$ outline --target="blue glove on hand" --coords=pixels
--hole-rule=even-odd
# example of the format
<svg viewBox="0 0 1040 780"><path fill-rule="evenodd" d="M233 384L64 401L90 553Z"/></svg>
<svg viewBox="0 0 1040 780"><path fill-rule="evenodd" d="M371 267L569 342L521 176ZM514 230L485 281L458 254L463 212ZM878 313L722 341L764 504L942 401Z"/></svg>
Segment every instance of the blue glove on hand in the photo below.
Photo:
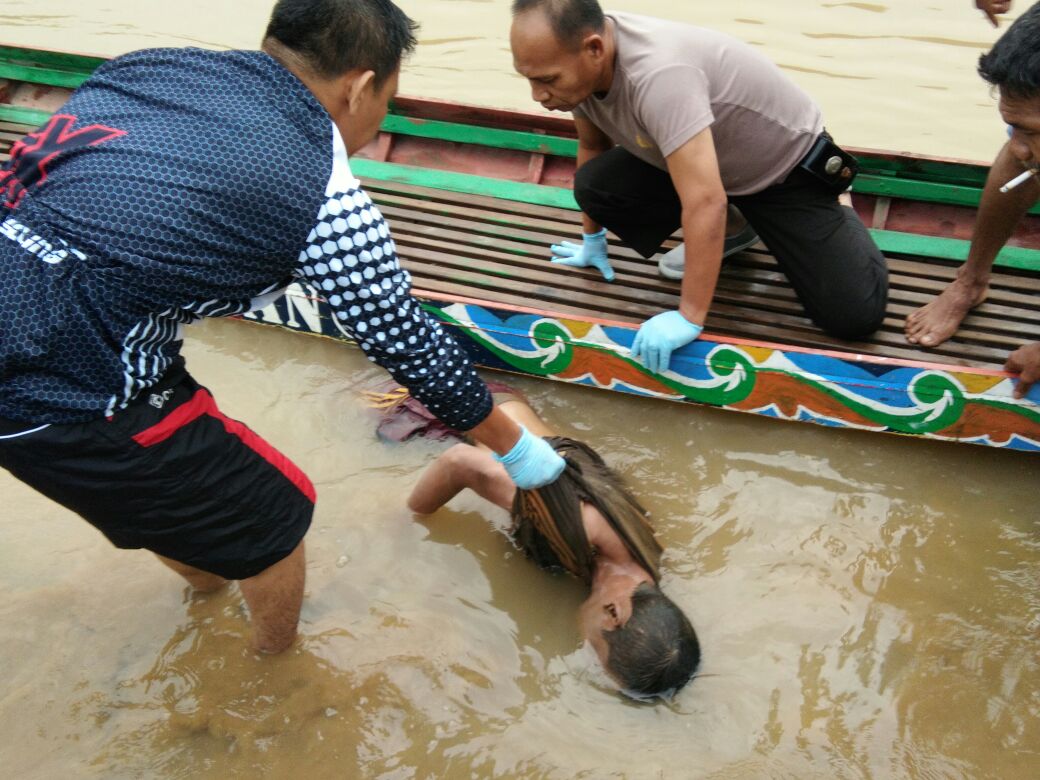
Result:
<svg viewBox="0 0 1040 780"><path fill-rule="evenodd" d="M566 240L560 244L552 245L551 250L553 254L552 263L575 267L594 267L600 271L607 282L612 282L615 277L615 273L610 264L605 229L593 234L583 234L583 242L580 246Z"/></svg>
<svg viewBox="0 0 1040 780"><path fill-rule="evenodd" d="M697 339L703 331L703 327L689 321L678 311L670 311L655 316L645 322L638 331L631 350L631 355L636 358L641 358L644 364L652 373L660 373L668 368L673 351Z"/></svg>
<svg viewBox="0 0 1040 780"><path fill-rule="evenodd" d="M555 481L562 473L567 463L543 438L535 436L521 425L521 436L510 452L503 456L494 453L495 460L504 465L509 476L520 489L532 489L542 487Z"/></svg>

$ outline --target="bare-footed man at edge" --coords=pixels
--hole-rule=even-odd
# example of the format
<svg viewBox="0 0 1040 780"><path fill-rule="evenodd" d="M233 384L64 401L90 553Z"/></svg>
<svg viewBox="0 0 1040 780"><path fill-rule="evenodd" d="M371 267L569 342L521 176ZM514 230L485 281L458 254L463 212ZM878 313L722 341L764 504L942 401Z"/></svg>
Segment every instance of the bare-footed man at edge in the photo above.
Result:
<svg viewBox="0 0 1040 780"><path fill-rule="evenodd" d="M954 335L969 312L986 299L994 260L1026 213L1040 198L1040 177L1033 175L1002 193L1001 188L1040 165L1040 60L1040 5L1035 5L1018 19L979 62L979 75L999 90L999 111L1009 130L1009 139L998 155L989 173L982 195L968 258L955 279L937 298L908 317L905 330L908 342L926 347L938 346ZM1040 377L1040 344L1031 344L1014 351L1007 363L1006 370L1022 373L1015 395L1022 397Z"/></svg>

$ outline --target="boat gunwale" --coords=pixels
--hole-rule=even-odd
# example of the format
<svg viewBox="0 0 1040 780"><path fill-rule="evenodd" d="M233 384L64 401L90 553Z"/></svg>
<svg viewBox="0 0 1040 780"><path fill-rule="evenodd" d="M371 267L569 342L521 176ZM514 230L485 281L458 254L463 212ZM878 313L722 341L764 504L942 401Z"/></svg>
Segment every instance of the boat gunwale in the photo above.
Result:
<svg viewBox="0 0 1040 780"><path fill-rule="evenodd" d="M714 343L738 345L811 355L823 356L858 363L868 363L880 366L905 367L939 371L946 373L964 373L1003 378L1014 378L1018 376L1007 371L979 366L967 366L951 363L937 363L879 356L856 352L847 352L764 341L713 333L706 329L700 339ZM473 297L450 295L420 288L413 288L412 292L416 297L446 303L459 303L477 305L485 308L508 311L512 313L540 316L552 319L572 320L614 328L637 331L639 326L631 323L592 316L575 317L535 307L529 307ZM313 300L321 300L320 296L312 295Z"/></svg>

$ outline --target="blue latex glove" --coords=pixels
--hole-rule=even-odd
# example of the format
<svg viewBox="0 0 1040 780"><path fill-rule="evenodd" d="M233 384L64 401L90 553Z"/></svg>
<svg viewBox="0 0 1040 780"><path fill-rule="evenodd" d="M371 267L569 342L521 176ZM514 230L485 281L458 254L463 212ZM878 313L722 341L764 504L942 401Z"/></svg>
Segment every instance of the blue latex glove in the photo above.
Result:
<svg viewBox="0 0 1040 780"><path fill-rule="evenodd" d="M520 489L531 489L542 487L555 481L565 469L566 464L563 458L543 438L535 436L521 425L521 436L510 452L503 456L494 453L495 460L504 465L509 476Z"/></svg>
<svg viewBox="0 0 1040 780"><path fill-rule="evenodd" d="M631 351L633 357L642 359L643 364L653 373L660 373L668 368L673 351L697 339L703 331L702 326L690 322L678 311L669 311L655 316L644 322L637 333Z"/></svg>
<svg viewBox="0 0 1040 780"><path fill-rule="evenodd" d="M605 229L596 233L590 234L583 234L583 241L581 246L568 241L550 246L553 254L552 263L575 267L593 267L600 271L607 282L612 282L615 277L615 273L610 264Z"/></svg>

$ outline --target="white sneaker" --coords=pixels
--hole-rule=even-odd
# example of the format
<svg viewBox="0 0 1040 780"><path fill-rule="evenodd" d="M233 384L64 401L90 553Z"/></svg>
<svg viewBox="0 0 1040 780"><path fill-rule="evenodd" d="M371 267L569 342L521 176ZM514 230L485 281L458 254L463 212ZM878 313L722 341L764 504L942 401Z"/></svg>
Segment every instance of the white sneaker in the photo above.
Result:
<svg viewBox="0 0 1040 780"><path fill-rule="evenodd" d="M685 263L685 244L680 244L663 255L659 261L659 272L661 276L673 280L682 280ZM741 231L725 238L722 258L724 259L755 244L760 239L749 223Z"/></svg>

